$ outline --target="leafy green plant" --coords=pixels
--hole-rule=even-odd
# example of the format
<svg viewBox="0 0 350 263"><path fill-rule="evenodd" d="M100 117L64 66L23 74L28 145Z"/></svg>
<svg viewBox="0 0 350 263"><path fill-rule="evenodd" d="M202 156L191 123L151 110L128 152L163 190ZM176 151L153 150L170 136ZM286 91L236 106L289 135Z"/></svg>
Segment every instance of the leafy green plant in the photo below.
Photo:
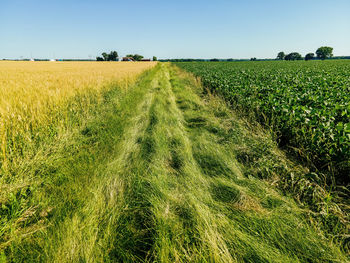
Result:
<svg viewBox="0 0 350 263"><path fill-rule="evenodd" d="M350 64L348 60L342 61L329 61L325 62L315 61L313 63L297 62L290 64L276 61L272 62L252 63L248 62L232 63L204 63L200 62L178 63L177 65L193 73L200 78L206 87L224 96L234 107L254 115L261 122L272 129L278 137L281 144L297 148L299 155L309 162L311 167L329 175L327 181L332 185L336 180L338 184L345 185L349 184L350 164Z"/></svg>

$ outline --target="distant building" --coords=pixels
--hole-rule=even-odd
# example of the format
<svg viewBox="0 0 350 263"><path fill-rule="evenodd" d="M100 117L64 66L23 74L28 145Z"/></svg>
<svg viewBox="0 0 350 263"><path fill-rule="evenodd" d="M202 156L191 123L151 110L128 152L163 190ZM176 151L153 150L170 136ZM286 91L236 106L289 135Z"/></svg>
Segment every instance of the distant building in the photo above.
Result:
<svg viewBox="0 0 350 263"><path fill-rule="evenodd" d="M53 62L57 61L55 59L50 59L49 61Z"/></svg>
<svg viewBox="0 0 350 263"><path fill-rule="evenodd" d="M135 61L135 59L131 57L124 57L123 56L122 61Z"/></svg>

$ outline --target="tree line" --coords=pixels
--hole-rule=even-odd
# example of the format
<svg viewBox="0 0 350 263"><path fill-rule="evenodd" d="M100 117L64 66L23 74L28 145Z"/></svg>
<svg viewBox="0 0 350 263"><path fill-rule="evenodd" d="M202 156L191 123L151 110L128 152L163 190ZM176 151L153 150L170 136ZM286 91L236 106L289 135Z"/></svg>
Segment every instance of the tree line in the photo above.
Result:
<svg viewBox="0 0 350 263"><path fill-rule="evenodd" d="M134 54L129 54L127 55L126 56L126 57L130 57L134 59L136 61L141 61L144 57L144 56L137 54L132 55ZM157 61L157 57L155 56L153 56L152 60L155 61Z"/></svg>
<svg viewBox="0 0 350 263"><path fill-rule="evenodd" d="M285 60L290 61L297 60L301 60L305 59L306 61L310 60L315 59L315 53L310 53L306 54L304 59L301 54L297 52L293 52L288 54L286 54L282 51L277 54L277 60ZM333 47L323 46L319 48L315 51L317 59L322 60L333 57ZM166 59L161 61L181 62L204 61L209 61L213 62L218 61L246 61L246 59L219 59L213 58L215 59ZM96 57L96 61L117 61L119 57L117 51L112 51L109 53L103 52L100 56ZM145 57L138 54L129 54L125 57L129 57L136 61L140 61ZM258 61L256 57L249 59L252 61ZM153 61L157 61L157 57L153 56ZM269 59L258 59L260 60L271 60ZM343 57L346 58L348 57Z"/></svg>
<svg viewBox="0 0 350 263"><path fill-rule="evenodd" d="M96 57L96 60L99 61L118 61L119 56L117 51L112 51L108 54L105 52L102 53L101 56ZM125 56L128 57L132 58L136 61L141 61L144 57L144 56L137 54L129 54ZM157 61L157 57L153 56L153 61Z"/></svg>
<svg viewBox="0 0 350 263"><path fill-rule="evenodd" d="M316 51L317 58L323 60L333 57L333 49L332 47L324 46L319 48ZM286 55L285 53L281 51L281 52L278 53L277 58L279 60L288 60L286 61L295 60L302 60L303 58L301 54L297 52L293 52ZM307 61L315 58L315 54L313 53L309 53L307 54L306 54L304 59Z"/></svg>
<svg viewBox="0 0 350 263"><path fill-rule="evenodd" d="M117 61L118 59L118 52L116 51L112 51L108 54L105 52L101 53L102 57L96 57L96 60L99 61Z"/></svg>

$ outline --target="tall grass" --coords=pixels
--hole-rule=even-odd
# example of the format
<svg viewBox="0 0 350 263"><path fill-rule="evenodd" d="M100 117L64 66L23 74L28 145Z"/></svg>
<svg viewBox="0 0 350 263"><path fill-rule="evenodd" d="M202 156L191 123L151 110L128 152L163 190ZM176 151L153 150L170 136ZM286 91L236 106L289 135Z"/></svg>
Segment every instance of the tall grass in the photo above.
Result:
<svg viewBox="0 0 350 263"><path fill-rule="evenodd" d="M27 222L38 216L38 206L46 207L47 199L30 203L37 190L39 197L43 195L39 190L45 176L51 177L54 173L53 168L63 161L68 153L65 148L60 156L57 151L70 140L72 134L91 118L97 111L97 106L108 103L106 96L110 90L115 90L122 96L143 71L154 66L154 63L97 63L75 62L54 63L48 62L0 62L0 222L0 250L10 244L13 237L19 237L41 229L38 225L26 227ZM68 161L63 165L69 165Z"/></svg>
<svg viewBox="0 0 350 263"><path fill-rule="evenodd" d="M276 154L277 149L270 136L245 126L220 99L203 95L202 87L190 76L166 64L161 64L147 72L125 92L117 86L102 94L102 100L92 101L89 114L69 115L69 122L76 125L62 133L31 160L27 160L18 170L24 177L33 176L35 181L21 191L14 191L4 208L0 207L0 216L5 215L0 222L0 258L13 262L345 262L347 258L338 247L323 235L314 224L310 224L305 219L306 213L291 198L284 196L267 181L261 179L251 165L268 167L275 171L274 166L286 160ZM240 163L245 158L240 149L259 150L254 143L258 143L264 148L257 152L258 163ZM71 99L70 104L75 105L77 99Z"/></svg>
<svg viewBox="0 0 350 263"><path fill-rule="evenodd" d="M0 165L5 170L10 162L15 162L19 155L23 155L27 147L40 140L40 132L50 132L51 127L56 127L60 124L63 128L70 125L68 116L73 112L82 112L88 110L91 100L98 99L98 95L113 84L117 84L121 87L127 87L129 83L135 81L137 75L146 69L152 67L155 63L112 63L98 62L94 63L78 62L14 62L2 61L0 65L0 139L1 146ZM69 99L74 96L78 98L68 107L63 108Z"/></svg>

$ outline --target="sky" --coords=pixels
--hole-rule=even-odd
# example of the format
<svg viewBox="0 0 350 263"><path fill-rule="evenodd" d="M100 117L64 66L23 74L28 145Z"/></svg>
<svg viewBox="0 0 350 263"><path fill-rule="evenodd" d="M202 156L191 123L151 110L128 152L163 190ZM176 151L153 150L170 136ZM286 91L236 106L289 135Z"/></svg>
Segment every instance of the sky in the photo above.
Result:
<svg viewBox="0 0 350 263"><path fill-rule="evenodd" d="M148 57L156 56L160 58L276 58L278 51L291 52L298 52L304 55L310 52L315 52L318 47L326 45L334 48L334 55L350 55L350 0L210 0L123 0L0 0L0 58L94 58L105 51L117 50L120 56L132 53L138 53Z"/></svg>

